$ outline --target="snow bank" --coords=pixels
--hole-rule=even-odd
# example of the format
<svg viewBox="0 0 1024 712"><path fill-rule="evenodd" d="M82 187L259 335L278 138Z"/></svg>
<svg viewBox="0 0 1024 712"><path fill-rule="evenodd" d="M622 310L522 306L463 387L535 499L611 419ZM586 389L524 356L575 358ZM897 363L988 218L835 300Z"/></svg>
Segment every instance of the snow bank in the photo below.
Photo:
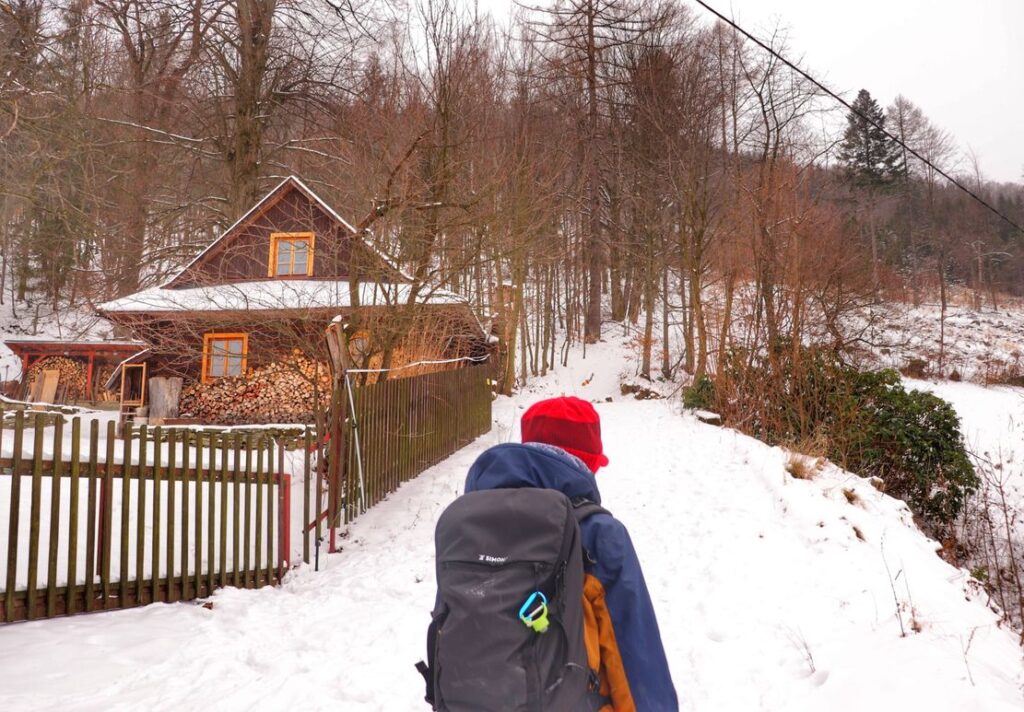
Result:
<svg viewBox="0 0 1024 712"><path fill-rule="evenodd" d="M620 399L614 375L626 359L618 344L593 346L589 356L515 397L496 402L494 431L406 485L347 529L341 554L321 557L321 572L301 567L279 589L223 590L212 597L212 611L193 604L158 605L123 612L11 626L0 630L0 709L91 709L323 709L399 711L424 709L421 680L411 665L424 654L424 634L434 594L432 531L440 511L460 492L467 468L484 447L517 438L516 422L526 406L543 395L574 394L597 401L610 465L598 475L606 506L629 527L651 589L683 709L704 711L909 709L1006 711L1024 708L1022 655L1013 635L1001 628L968 576L935 556L936 545L915 529L905 505L878 492L861 479L827 465L810 481L792 479L784 470L788 454L730 430L701 424L669 402Z"/></svg>

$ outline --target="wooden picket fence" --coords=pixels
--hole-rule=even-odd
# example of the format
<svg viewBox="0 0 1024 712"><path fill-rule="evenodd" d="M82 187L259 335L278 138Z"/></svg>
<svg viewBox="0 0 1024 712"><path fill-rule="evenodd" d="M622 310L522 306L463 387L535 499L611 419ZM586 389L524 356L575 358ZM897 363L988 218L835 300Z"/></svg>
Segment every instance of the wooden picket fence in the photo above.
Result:
<svg viewBox="0 0 1024 712"><path fill-rule="evenodd" d="M102 423L94 417L19 411L0 415L0 535L7 534L6 548L0 540L0 623L203 598L222 586L250 588L279 583L293 561L312 562L321 541L335 551L339 526L352 521L398 487L491 429L492 368L476 366L337 389L332 400L332 437L320 438L312 426L284 437L258 429L237 431L128 427L119 439L112 419ZM302 499L293 529L290 474L302 477L295 490Z"/></svg>
<svg viewBox="0 0 1024 712"><path fill-rule="evenodd" d="M318 474L329 478L326 484L318 483L318 490L327 490L324 518L316 518L316 541L322 540L321 524L329 522L332 550L337 525L350 522L409 480L490 430L493 370L488 364L401 378L395 378L361 386L351 384L351 393L340 387L333 396L331 412L345 421L343 438L334 437L334 447L326 447L326 458L330 465ZM338 433L338 418L332 418L332 433ZM339 438L345 443L337 448Z"/></svg>
<svg viewBox="0 0 1024 712"><path fill-rule="evenodd" d="M278 582L284 574L289 543L289 478L278 471L281 452L272 439L252 433L213 437L196 446L193 432L127 427L121 439L115 437L115 423L108 420L103 429L98 419L53 417L18 411L10 417L0 413L0 442L5 446L0 459L0 535L6 534L6 546L0 546L5 586L0 592L0 623L204 597L220 586L257 587Z"/></svg>

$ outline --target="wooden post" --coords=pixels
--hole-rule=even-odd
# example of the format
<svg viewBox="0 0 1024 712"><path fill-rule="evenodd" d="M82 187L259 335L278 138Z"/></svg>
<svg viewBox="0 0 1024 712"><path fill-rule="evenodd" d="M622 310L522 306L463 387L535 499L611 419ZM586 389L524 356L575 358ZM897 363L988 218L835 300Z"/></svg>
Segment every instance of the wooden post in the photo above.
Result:
<svg viewBox="0 0 1024 712"><path fill-rule="evenodd" d="M89 351L86 381L86 393L89 400L94 400L93 389L94 361L95 363L95 351Z"/></svg>
<svg viewBox="0 0 1024 712"><path fill-rule="evenodd" d="M59 556L60 510L60 488L63 475L63 417L58 415L53 424L53 468L51 472L50 489L50 524L49 557L47 561L46 576L46 618L52 618L56 615L57 605L57 560Z"/></svg>
<svg viewBox="0 0 1024 712"><path fill-rule="evenodd" d="M176 469L177 456L176 449L176 431L170 430L167 434L168 454L167 469L168 481L167 516L167 546L165 563L166 577L166 596L165 601L172 602L176 600L175 555L176 523L176 497L177 483L184 480Z"/></svg>
<svg viewBox="0 0 1024 712"><path fill-rule="evenodd" d="M309 531L310 517L311 469L311 461L312 435L308 426L305 430L303 443L304 451L303 507L302 533L303 543L303 560L307 565L310 561Z"/></svg>
<svg viewBox="0 0 1024 712"><path fill-rule="evenodd" d="M136 605L142 605L144 601L145 569L145 559L146 551L145 547L147 483L145 476L147 465L148 439L148 426L144 424L140 426L137 432L139 440L138 451L138 466L135 470L137 483L136 514L136 566L135 599ZM123 601L122 606L127 605Z"/></svg>
<svg viewBox="0 0 1024 712"><path fill-rule="evenodd" d="M279 497L278 508L279 532L280 543L278 565L278 582L282 580L289 566L291 557L291 536L291 475L279 472L277 477Z"/></svg>
<svg viewBox="0 0 1024 712"><path fill-rule="evenodd" d="M348 348L348 335L344 326L335 320L326 328L326 338L330 355L333 388L332 393L329 432L329 446L331 455L328 459L329 468L328 477L328 504L330 533L329 552L334 553L337 549L336 538L341 499L340 495L342 483L346 481L346 443L348 414L348 395L345 375L350 366Z"/></svg>
<svg viewBox="0 0 1024 712"><path fill-rule="evenodd" d="M150 579L148 583L150 590L149 602L157 602L161 589L160 563L161 555L162 486L165 478L165 471L162 464L163 444L163 434L161 426L156 426L153 431L153 461L152 472L153 476L152 521L151 556L151 564ZM169 489L173 487L173 482L168 471L166 479ZM169 539L173 537L173 532L168 534ZM142 537L144 533L140 532L137 536Z"/></svg>
<svg viewBox="0 0 1024 712"><path fill-rule="evenodd" d="M128 598L130 534L131 475L133 471L132 462L132 448L133 432L131 423L127 423L124 427L122 445L122 454L121 511L119 544L120 548L118 601L119 607L123 607Z"/></svg>
<svg viewBox="0 0 1024 712"><path fill-rule="evenodd" d="M103 607L106 608L111 600L111 562L113 519L113 475L115 451L115 424L112 420L107 422L104 474L100 500L100 529L97 545L97 558L100 562L101 578L101 587L103 599ZM125 471L122 465L122 478Z"/></svg>
<svg viewBox="0 0 1024 712"><path fill-rule="evenodd" d="M252 550L251 546L252 534L252 505L255 467L253 463L254 451L254 434L250 431L246 436L245 494L244 536L243 540L244 562L244 586L251 589L254 585L254 580L252 574Z"/></svg>
<svg viewBox="0 0 1024 712"><path fill-rule="evenodd" d="M187 600L191 598L191 579L189 573L190 550L189 545L190 503L189 472L192 447L188 433L182 433L181 488L182 492L181 503L181 540L180 559L181 575L180 584L181 600ZM193 471L198 472L199 467L198 463L201 458L198 448Z"/></svg>
<svg viewBox="0 0 1024 712"><path fill-rule="evenodd" d="M32 619L35 615L37 588L40 538L41 504L41 491L43 455L44 418L42 414L36 414L34 420L31 509L30 514L30 527L27 594L26 603L26 619Z"/></svg>
<svg viewBox="0 0 1024 712"><path fill-rule="evenodd" d="M234 587L242 587L241 575L242 571L240 564L241 556L240 538L241 534L241 479L242 474L241 463L242 449L244 445L242 435L235 433L233 441L232 485L232 561L233 583Z"/></svg>
<svg viewBox="0 0 1024 712"><path fill-rule="evenodd" d="M228 467L229 439L228 434L223 434L221 438L221 460L219 474L219 576L217 581L220 587L228 586L227 556L228 512L228 503L230 492L228 484ZM237 443L237 433L234 437L234 442ZM214 588L211 584L211 593Z"/></svg>
<svg viewBox="0 0 1024 712"><path fill-rule="evenodd" d="M98 448L99 421L94 419L90 423L89 447L88 486L89 491L88 502L85 579L85 609L88 613L93 608L95 595L95 576L98 569L99 558L96 552L97 530L97 507L99 501Z"/></svg>
<svg viewBox="0 0 1024 712"><path fill-rule="evenodd" d="M79 501L79 495L81 468L80 458L81 438L81 420L78 416L72 419L71 437L70 488L68 555L67 583L64 600L66 613L70 615L75 613L77 577Z"/></svg>
<svg viewBox="0 0 1024 712"><path fill-rule="evenodd" d="M255 480L255 488L256 496L255 513L254 570L253 586L257 588L262 587L262 540L263 529L262 525L263 507L263 481L265 444L262 436L256 443L257 453Z"/></svg>
<svg viewBox="0 0 1024 712"><path fill-rule="evenodd" d="M19 547L18 543L21 488L21 476L24 427L24 411L20 410L15 413L13 440L13 445L11 477L8 543L6 581L5 587L6 595L4 620L8 622L13 621L16 584L16 578Z"/></svg>

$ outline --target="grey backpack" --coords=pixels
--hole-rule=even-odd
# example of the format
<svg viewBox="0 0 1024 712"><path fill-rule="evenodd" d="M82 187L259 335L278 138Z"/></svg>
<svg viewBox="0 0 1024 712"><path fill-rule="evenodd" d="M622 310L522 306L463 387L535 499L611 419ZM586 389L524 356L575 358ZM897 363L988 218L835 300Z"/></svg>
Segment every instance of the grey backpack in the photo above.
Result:
<svg viewBox="0 0 1024 712"><path fill-rule="evenodd" d="M427 700L435 709L450 712L561 712L596 709L605 701L596 696L597 674L587 666L582 605L584 568L578 521L602 509L584 500L573 502L560 491L523 487L472 492L457 498L441 515L435 531L437 599L427 637L428 663L416 665L426 680Z"/></svg>

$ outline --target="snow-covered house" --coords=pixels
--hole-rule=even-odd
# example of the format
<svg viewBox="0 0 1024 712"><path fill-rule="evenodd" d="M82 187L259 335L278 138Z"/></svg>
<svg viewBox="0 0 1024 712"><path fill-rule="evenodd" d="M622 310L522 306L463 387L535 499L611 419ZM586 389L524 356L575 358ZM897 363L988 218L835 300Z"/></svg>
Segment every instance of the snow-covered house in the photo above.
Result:
<svg viewBox="0 0 1024 712"><path fill-rule="evenodd" d="M483 354L488 347L487 337L465 298L446 290L418 284L295 176L286 178L166 283L100 305L96 310L104 317L127 328L149 347L126 361L110 383L120 382L135 403L146 400L146 381L155 377L180 377L185 385L181 416L217 421L217 413L189 413L195 394L240 381L287 359L322 361L324 328L336 315L359 326L351 342L351 354L357 365L397 365L426 357L438 360ZM297 412L269 412L264 407L255 420L295 419ZM253 394L240 386L232 392ZM237 413L224 421L242 420ZM134 382L124 382L130 370Z"/></svg>

